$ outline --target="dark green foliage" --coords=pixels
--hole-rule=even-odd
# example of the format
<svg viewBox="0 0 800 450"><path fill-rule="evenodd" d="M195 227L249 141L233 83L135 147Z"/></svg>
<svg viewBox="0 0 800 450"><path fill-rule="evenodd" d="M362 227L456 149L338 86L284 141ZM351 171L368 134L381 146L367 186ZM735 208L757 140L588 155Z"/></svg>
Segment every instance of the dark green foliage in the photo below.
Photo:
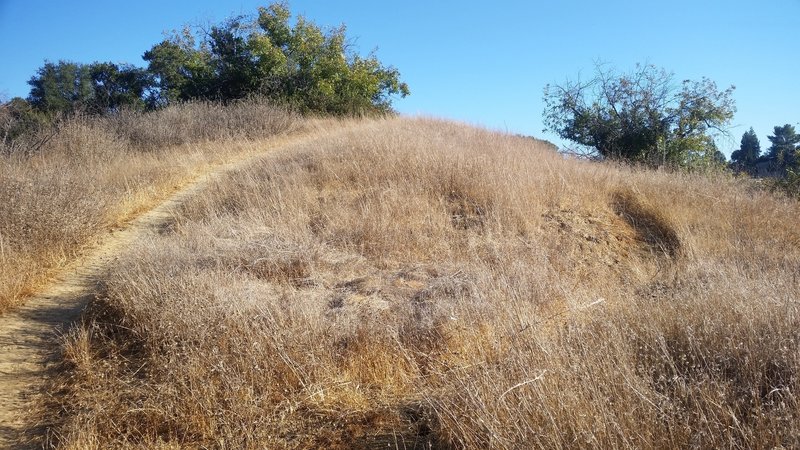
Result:
<svg viewBox="0 0 800 450"><path fill-rule="evenodd" d="M90 112L101 113L120 110L122 108L144 109L152 100L149 96L152 83L150 74L143 69L128 65L119 65L106 62L90 64L89 68L92 84L93 94L89 106Z"/></svg>
<svg viewBox="0 0 800 450"><path fill-rule="evenodd" d="M149 100L147 95L152 84L150 75L143 69L128 65L119 65L108 62L88 64L60 61L58 63L46 62L29 81L31 88L28 100L33 107L52 118L61 115L79 112L99 114L118 110L123 107L143 109Z"/></svg>
<svg viewBox="0 0 800 450"><path fill-rule="evenodd" d="M243 98L252 93L256 92L259 86L259 79L248 43L247 38L240 19L234 19L223 25L212 27L208 37L211 54L211 60L215 78L212 89L212 96L226 100Z"/></svg>
<svg viewBox="0 0 800 450"><path fill-rule="evenodd" d="M354 52L348 43L344 26L325 31L301 16L291 23L291 13L284 2L260 8L256 17L236 17L197 34L188 28L155 45L142 56L148 64L147 69L107 62L84 64L65 61L46 62L29 81L31 91L28 100L36 110L52 118L77 113L103 114L124 108L151 109L181 101L206 100L227 102L253 96L261 96L294 106L301 111L337 115L359 115L390 112L393 97L409 95L407 84L401 82L398 69L383 65L372 53L364 57Z"/></svg>
<svg viewBox="0 0 800 450"><path fill-rule="evenodd" d="M759 160L761 153L760 143L756 134L752 127L742 135L740 147L731 154L731 159L734 166L744 170L752 172L755 168L755 164Z"/></svg>
<svg viewBox="0 0 800 450"><path fill-rule="evenodd" d="M800 199L800 168L793 169L788 167L783 177L772 179L767 185L774 191L779 191L792 198Z"/></svg>
<svg viewBox="0 0 800 450"><path fill-rule="evenodd" d="M798 149L800 149L800 137L793 126L789 124L774 127L773 136L767 136L772 144L768 151L768 156L773 159L776 167L783 173L790 169L798 169Z"/></svg>
<svg viewBox="0 0 800 450"><path fill-rule="evenodd" d="M65 61L59 61L58 63L46 62L27 83L32 87L28 98L31 105L40 111L50 115L69 113L73 112L91 103L93 93L91 72L88 65Z"/></svg>
<svg viewBox="0 0 800 450"><path fill-rule="evenodd" d="M705 167L717 164L718 156L712 133L723 129L736 111L732 97L733 87L719 92L715 83L704 78L699 81L686 80L679 84L674 83L673 75L651 65L640 65L631 73L621 75L598 66L595 77L587 82L567 82L562 85L548 85L544 92L545 111L544 116L546 126L563 138L594 149L601 157L631 161L653 165L668 165L684 167Z"/></svg>
<svg viewBox="0 0 800 450"><path fill-rule="evenodd" d="M773 170L775 170L775 176L768 184L773 190L780 191L791 197L800 198L800 138L793 125L786 124L782 126L775 126L773 130L773 135L767 137L772 144L768 150L767 159L771 161Z"/></svg>
<svg viewBox="0 0 800 450"><path fill-rule="evenodd" d="M184 34L162 42L152 47L149 51L145 52L143 58L149 63L148 71L154 78L154 84L157 94L157 105L164 106L179 101L189 100L195 98L212 98L211 87L213 76L208 53L204 51L194 49L194 39L186 29Z"/></svg>
<svg viewBox="0 0 800 450"><path fill-rule="evenodd" d="M159 103L164 104L179 100L202 99L228 101L255 95L265 96L294 106L303 111L342 115L357 115L390 111L392 97L409 95L408 86L399 80L399 73L395 68L383 66L373 54L361 58L349 48L343 26L324 32L321 28L299 16L293 26L290 22L291 16L286 4L278 3L260 9L257 18L238 17L213 27L199 39L188 29L156 45L144 54L149 72L153 74L159 94Z"/></svg>

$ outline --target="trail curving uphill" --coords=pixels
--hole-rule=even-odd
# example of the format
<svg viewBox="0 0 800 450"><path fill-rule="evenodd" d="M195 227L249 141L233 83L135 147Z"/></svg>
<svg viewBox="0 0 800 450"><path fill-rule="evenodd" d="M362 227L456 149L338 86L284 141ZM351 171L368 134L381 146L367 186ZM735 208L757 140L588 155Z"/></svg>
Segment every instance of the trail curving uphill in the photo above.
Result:
<svg viewBox="0 0 800 450"><path fill-rule="evenodd" d="M58 335L66 330L71 323L78 319L88 302L95 294L97 281L102 272L134 241L141 235L155 231L170 219L175 208L209 184L213 179L221 174L241 168L258 159L270 155L269 151L309 138L309 133L292 136L275 138L266 142L262 150L255 154L248 154L211 168L152 209L143 213L133 220L123 229L111 232L84 257L69 264L57 279L38 294L28 299L25 304L0 318L0 449L13 448L24 448L32 436L46 430L36 430L30 418L38 395L46 395L41 388L55 365L58 347Z"/></svg>

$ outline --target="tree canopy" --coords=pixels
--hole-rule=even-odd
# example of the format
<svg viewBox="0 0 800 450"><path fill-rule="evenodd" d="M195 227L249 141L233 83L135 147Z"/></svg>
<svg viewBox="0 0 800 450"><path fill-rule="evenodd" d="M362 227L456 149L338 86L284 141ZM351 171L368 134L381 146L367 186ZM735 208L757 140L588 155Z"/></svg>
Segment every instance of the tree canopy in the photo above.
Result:
<svg viewBox="0 0 800 450"><path fill-rule="evenodd" d="M793 126L789 124L781 126L775 126L773 130L773 135L767 137L772 144L768 151L768 156L773 159L778 169L784 172L788 169L796 168L800 161L798 157L798 150L800 150L800 137Z"/></svg>
<svg viewBox="0 0 800 450"><path fill-rule="evenodd" d="M391 111L392 97L409 95L408 85L400 81L399 70L382 64L373 53L363 57L354 52L348 42L344 25L327 31L300 16L291 24L291 13L284 2L260 8L257 17L235 17L199 35L188 28L151 48L144 55L158 91L160 104L191 99L233 100L252 95L263 95L295 106L302 110L341 115L354 115Z"/></svg>
<svg viewBox="0 0 800 450"><path fill-rule="evenodd" d="M106 62L90 64L89 69L92 86L92 97L90 105L94 112L101 113L117 110L124 107L143 109L152 105L152 78L146 70L127 64L118 65L113 63Z"/></svg>
<svg viewBox="0 0 800 450"><path fill-rule="evenodd" d="M359 115L390 112L394 97L409 95L409 89L396 68L382 64L372 52L364 57L355 52L347 37L344 25L326 31L301 16L294 19L285 3L275 3L259 9L257 15L236 17L206 29L188 27L152 47L143 54L147 68L108 62L85 64L67 61L46 62L29 81L31 88L28 100L36 111L52 116L79 111L100 114L124 108L151 109L182 101L195 100L230 101L252 96L265 96L307 112L340 115Z"/></svg>
<svg viewBox="0 0 800 450"><path fill-rule="evenodd" d="M74 62L60 61L58 63L46 62L28 82L31 88L28 100L32 106L43 112L56 114L70 112L90 102L92 95L92 88L91 75L88 66Z"/></svg>
<svg viewBox="0 0 800 450"><path fill-rule="evenodd" d="M40 112L48 115L67 114L79 111L100 114L126 107L144 109L151 100L148 96L151 84L151 78L145 70L129 65L119 65L109 62L86 64L64 61L58 63L46 62L28 82L31 87L28 102Z"/></svg>
<svg viewBox="0 0 800 450"><path fill-rule="evenodd" d="M752 171L754 168L761 155L760 142L753 128L751 128L743 134L740 144L740 148L732 152L731 159L733 163L743 169Z"/></svg>
<svg viewBox="0 0 800 450"><path fill-rule="evenodd" d="M736 109L732 97L733 87L720 91L714 82L705 78L698 81L685 80L676 84L673 74L651 65L638 65L631 73L619 74L598 64L594 77L587 82L573 81L547 86L544 91L544 124L561 137L592 149L602 157L632 161L653 165L670 165L688 167L716 163L721 155L714 143L714 132L724 132Z"/></svg>

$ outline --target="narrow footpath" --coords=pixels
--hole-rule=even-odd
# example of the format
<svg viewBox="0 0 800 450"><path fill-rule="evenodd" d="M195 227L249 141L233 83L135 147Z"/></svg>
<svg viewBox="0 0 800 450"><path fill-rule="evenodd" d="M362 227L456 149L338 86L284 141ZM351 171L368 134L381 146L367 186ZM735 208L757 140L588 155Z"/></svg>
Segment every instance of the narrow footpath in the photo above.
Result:
<svg viewBox="0 0 800 450"><path fill-rule="evenodd" d="M270 155L273 150L309 138L308 134L275 138L265 142L264 149L256 154L249 154L211 168L158 205L134 219L123 229L110 232L84 257L69 264L53 282L23 304L0 318L0 449L30 448L31 438L46 431L31 423L31 413L37 404L37 396L44 395L43 386L58 361L59 335L67 330L70 324L79 319L83 310L95 294L97 282L104 269L114 264L115 260L139 237L147 233L157 232L158 228L170 219L175 208L206 186L218 175L244 167L258 159Z"/></svg>

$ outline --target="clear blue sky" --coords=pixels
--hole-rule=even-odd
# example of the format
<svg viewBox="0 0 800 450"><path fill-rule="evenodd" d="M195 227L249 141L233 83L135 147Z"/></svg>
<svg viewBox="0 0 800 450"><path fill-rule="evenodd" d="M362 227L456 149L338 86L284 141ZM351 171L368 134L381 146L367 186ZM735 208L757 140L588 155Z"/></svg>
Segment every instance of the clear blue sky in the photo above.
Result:
<svg viewBox="0 0 800 450"><path fill-rule="evenodd" d="M440 116L558 141L554 135L542 133L542 89L546 84L591 74L596 59L626 70L638 62L648 62L675 72L677 80L707 76L723 87L734 84L738 112L733 122L733 139L719 142L727 155L737 145L742 133L753 126L766 149L773 125L800 122L800 60L798 56L800 0L740 1L574 1L435 1L409 0L400 2L356 0L329 1L291 0L291 9L326 27L345 23L362 54L377 47L380 60L398 68L413 94L395 104L402 113ZM182 24L218 22L234 14L255 12L265 1L162 0L120 1L88 1L0 0L0 96L27 96L27 81L44 60L109 61L143 64L141 54L163 38L163 31L180 28Z"/></svg>

